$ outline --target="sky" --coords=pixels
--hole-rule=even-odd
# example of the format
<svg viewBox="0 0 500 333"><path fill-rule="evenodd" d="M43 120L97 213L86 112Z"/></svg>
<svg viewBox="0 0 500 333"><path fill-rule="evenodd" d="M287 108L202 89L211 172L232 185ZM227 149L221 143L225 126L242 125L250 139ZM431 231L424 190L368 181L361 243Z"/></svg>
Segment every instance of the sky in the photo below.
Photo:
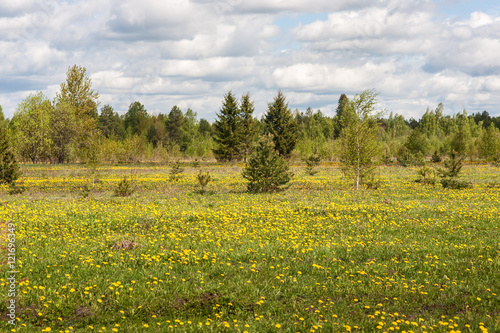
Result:
<svg viewBox="0 0 500 333"><path fill-rule="evenodd" d="M230 90L238 97L249 92L255 103L255 116L261 117L279 89L283 91L292 110L320 109L326 115L333 115L342 92L350 97L367 89L373 89L380 93L378 108L418 119L429 108L434 110L441 101L444 105L444 112L451 115L466 110L469 114L486 110L492 115L500 116L500 2L487 0L251 0L18 0L0 2L0 104L6 117L11 118L20 102L31 94L40 90L52 101L65 80L67 69L75 64L86 68L94 89L100 93L100 107L109 104L120 114L126 113L130 104L139 100L151 114L168 113L175 104L185 111L189 107L201 118L213 121L220 109L224 95Z"/></svg>

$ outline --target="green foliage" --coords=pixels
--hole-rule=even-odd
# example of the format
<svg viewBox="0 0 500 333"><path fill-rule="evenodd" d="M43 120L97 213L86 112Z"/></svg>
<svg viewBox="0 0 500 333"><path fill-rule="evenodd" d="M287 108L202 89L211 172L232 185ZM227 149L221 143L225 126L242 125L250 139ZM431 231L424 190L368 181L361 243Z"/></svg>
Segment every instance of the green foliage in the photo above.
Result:
<svg viewBox="0 0 500 333"><path fill-rule="evenodd" d="M454 151L450 152L449 159L444 162L444 168L438 170L443 188L462 189L471 187L471 184L467 182L458 179L460 173L462 169L464 156L460 156Z"/></svg>
<svg viewBox="0 0 500 333"><path fill-rule="evenodd" d="M213 152L217 160L221 162L229 162L240 158L242 137L243 133L242 132L240 112L238 102L232 92L230 91L225 94L222 107L217 115L217 119L214 125L213 137L215 142L218 144L218 148L213 150Z"/></svg>
<svg viewBox="0 0 500 333"><path fill-rule="evenodd" d="M19 104L17 110L13 116L12 123L17 151L23 157L29 160L33 163L37 163L48 156L50 147L52 143L51 136L51 125L50 121L53 110L52 104L42 92L30 95Z"/></svg>
<svg viewBox="0 0 500 333"><path fill-rule="evenodd" d="M424 166L418 169L417 174L421 177L416 180L416 182L421 183L425 185L429 184L430 185L435 185L436 181L436 173L434 169L425 165Z"/></svg>
<svg viewBox="0 0 500 333"><path fill-rule="evenodd" d="M107 138L112 138L123 139L125 136L125 125L124 121L114 109L110 105L106 105L101 108L101 112L98 119L98 127L102 134Z"/></svg>
<svg viewBox="0 0 500 333"><path fill-rule="evenodd" d="M141 135L142 132L146 130L145 126L146 124L146 120L148 117L147 111L143 105L138 101L134 101L136 102L131 103L127 112L124 118L124 124L126 132L130 135Z"/></svg>
<svg viewBox="0 0 500 333"><path fill-rule="evenodd" d="M342 120L344 117L344 112L348 106L349 105L349 101L348 97L344 94L341 94L338 101L338 105L336 110L336 114L334 118L334 123L333 134L335 139L339 138L342 131Z"/></svg>
<svg viewBox="0 0 500 333"><path fill-rule="evenodd" d="M267 112L264 119L265 127L265 134L271 134L276 149L284 158L289 158L296 144L297 138L297 125L289 108L285 96L282 91L278 91L278 93L275 97L273 103L269 103L268 106Z"/></svg>
<svg viewBox="0 0 500 333"><path fill-rule="evenodd" d="M494 161L500 157L500 131L495 127L492 122L483 133L480 139L479 148L479 152L481 157L485 158L487 163L493 160Z"/></svg>
<svg viewBox="0 0 500 333"><path fill-rule="evenodd" d="M283 189L285 185L289 183L293 176L293 174L289 169L289 164L275 149L274 143L269 136L264 136L258 143L248 161L241 175L248 181L247 188L249 192L275 192Z"/></svg>
<svg viewBox="0 0 500 333"><path fill-rule="evenodd" d="M182 174L184 170L179 160L172 164L170 171L170 175L169 177L170 181L174 182L180 179L181 175Z"/></svg>
<svg viewBox="0 0 500 333"><path fill-rule="evenodd" d="M318 174L318 170L315 170L315 167L319 165L321 159L319 155L317 154L311 154L306 160L305 158L306 168L306 173L311 176L314 176L317 172Z"/></svg>
<svg viewBox="0 0 500 333"><path fill-rule="evenodd" d="M377 125L376 121L382 112L375 112L376 98L377 94L372 90L367 90L354 97L354 98L345 109L341 120L343 125L340 141L341 145L340 155L342 163L342 172L350 179L352 180L357 190L366 179L369 179L373 172L375 167L374 158L380 155L380 146L377 137Z"/></svg>
<svg viewBox="0 0 500 333"><path fill-rule="evenodd" d="M404 166L420 165L424 165L424 157L426 156L429 146L426 137L418 130L413 130L403 145L399 149L397 158L399 163Z"/></svg>
<svg viewBox="0 0 500 333"><path fill-rule="evenodd" d="M197 175L198 182L201 188L200 191L201 194L205 193L206 185L207 187L208 183L212 180L210 173L208 171L203 173L201 169Z"/></svg>
<svg viewBox="0 0 500 333"><path fill-rule="evenodd" d="M434 163L438 163L442 161L442 158L438 151L439 150L435 150L432 156L431 157L431 161Z"/></svg>
<svg viewBox="0 0 500 333"><path fill-rule="evenodd" d="M250 98L249 92L248 94L243 95L241 101L240 106L241 128L241 152L245 160L250 152L258 129L257 124L257 120L253 117L254 109L254 102Z"/></svg>
<svg viewBox="0 0 500 333"><path fill-rule="evenodd" d="M68 101L64 100L58 100L55 104L54 109L50 117L50 137L51 141L50 148L50 156L52 161L59 163L70 162L72 146L74 143L76 133L77 121L74 109Z"/></svg>
<svg viewBox="0 0 500 333"><path fill-rule="evenodd" d="M171 143L180 145L182 136L183 136L183 132L184 116L181 109L177 106L173 106L166 119L165 125L168 134L167 135Z"/></svg>
<svg viewBox="0 0 500 333"><path fill-rule="evenodd" d="M7 133L7 128L4 123L0 123L0 183L10 184L15 184L16 180L19 178L20 174L19 166L12 151L8 138Z"/></svg>
<svg viewBox="0 0 500 333"><path fill-rule="evenodd" d="M117 186L114 190L114 196L123 197L131 196L134 191L131 181L125 176L124 176L122 180L118 182Z"/></svg>

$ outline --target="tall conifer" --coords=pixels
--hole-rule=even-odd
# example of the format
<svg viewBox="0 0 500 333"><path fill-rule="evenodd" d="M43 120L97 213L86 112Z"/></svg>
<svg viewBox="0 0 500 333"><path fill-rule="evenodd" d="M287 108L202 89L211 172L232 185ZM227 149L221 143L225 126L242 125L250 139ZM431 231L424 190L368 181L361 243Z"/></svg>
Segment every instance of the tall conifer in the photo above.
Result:
<svg viewBox="0 0 500 333"><path fill-rule="evenodd" d="M273 141L275 145L275 149L279 152L279 154L286 158L290 157L291 153L295 146L297 139L297 125L286 101L286 98L282 91L278 91L278 93L274 99L273 103L269 103L267 112L265 116L265 133L273 135Z"/></svg>
<svg viewBox="0 0 500 333"><path fill-rule="evenodd" d="M218 148L212 150L218 161L231 161L239 159L240 155L242 134L241 129L241 122L240 111L238 106L238 102L232 92L230 91L225 94L223 103L219 113L217 115L217 119L214 125L214 131L213 133L214 141L218 144Z"/></svg>

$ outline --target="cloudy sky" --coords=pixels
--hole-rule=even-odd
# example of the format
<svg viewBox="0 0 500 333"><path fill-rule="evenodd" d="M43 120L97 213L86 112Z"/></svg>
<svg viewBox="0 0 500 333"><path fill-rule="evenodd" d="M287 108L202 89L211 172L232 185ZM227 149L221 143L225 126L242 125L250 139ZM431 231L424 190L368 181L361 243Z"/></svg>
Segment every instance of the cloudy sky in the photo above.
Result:
<svg viewBox="0 0 500 333"><path fill-rule="evenodd" d="M174 105L197 112L199 118L214 120L224 95L229 89L239 96L249 91L256 104L256 114L261 116L279 88L284 91L292 109L304 110L310 106L332 116L341 93L351 96L366 89L379 91L380 107L405 116L419 118L428 107L433 108L443 101L447 115L467 109L468 113L486 110L493 115L500 115L500 3L494 0L220 0L17 0L0 2L0 104L9 119L21 101L33 92L42 91L52 100L65 78L68 67L76 64L85 67L100 97L101 106L108 104L121 114L126 112L131 102L140 101L150 113L168 113Z"/></svg>

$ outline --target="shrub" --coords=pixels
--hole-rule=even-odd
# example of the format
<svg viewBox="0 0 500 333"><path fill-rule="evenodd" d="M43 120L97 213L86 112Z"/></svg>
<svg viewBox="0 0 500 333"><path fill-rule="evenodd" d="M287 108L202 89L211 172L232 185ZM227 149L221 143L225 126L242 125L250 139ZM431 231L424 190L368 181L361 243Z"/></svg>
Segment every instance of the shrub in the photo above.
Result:
<svg viewBox="0 0 500 333"><path fill-rule="evenodd" d="M425 165L416 171L421 178L414 180L418 183L423 183L424 185L428 184L433 185L435 185L436 181L435 176L435 170L432 168Z"/></svg>
<svg viewBox="0 0 500 333"><path fill-rule="evenodd" d="M117 186L114 191L114 196L124 197L129 196L133 193L134 190L133 190L132 186L131 181L128 180L126 176L117 184Z"/></svg>
<svg viewBox="0 0 500 333"><path fill-rule="evenodd" d="M287 183L289 183L293 176L293 173L289 169L289 163L276 151L271 136L264 136L259 142L249 159L242 173L243 178L248 180L247 188L249 192L273 192L282 190Z"/></svg>
<svg viewBox="0 0 500 333"><path fill-rule="evenodd" d="M431 161L434 163L438 163L442 161L441 155L439 154L437 150L436 149L433 155L432 154Z"/></svg>
<svg viewBox="0 0 500 333"><path fill-rule="evenodd" d="M306 173L311 176L313 176L319 172L313 168L319 165L320 161L320 156L316 154L311 154L306 160L305 158L306 168Z"/></svg>
<svg viewBox="0 0 500 333"><path fill-rule="evenodd" d="M441 183L444 188L458 189L462 189L471 187L470 183L464 181L458 180L459 175L463 166L462 162L464 157L458 157L455 151L452 150L450 154L449 159L444 162L444 168L438 170L441 178Z"/></svg>
<svg viewBox="0 0 500 333"><path fill-rule="evenodd" d="M205 193L205 189L208 184L211 180L212 179L209 172L203 172L200 170L197 176L197 178L201 188L200 193Z"/></svg>
<svg viewBox="0 0 500 333"><path fill-rule="evenodd" d="M180 179L181 175L184 170L181 166L181 164L179 160L174 163L173 163L171 168L170 171L170 178L169 176L170 181L176 181Z"/></svg>

